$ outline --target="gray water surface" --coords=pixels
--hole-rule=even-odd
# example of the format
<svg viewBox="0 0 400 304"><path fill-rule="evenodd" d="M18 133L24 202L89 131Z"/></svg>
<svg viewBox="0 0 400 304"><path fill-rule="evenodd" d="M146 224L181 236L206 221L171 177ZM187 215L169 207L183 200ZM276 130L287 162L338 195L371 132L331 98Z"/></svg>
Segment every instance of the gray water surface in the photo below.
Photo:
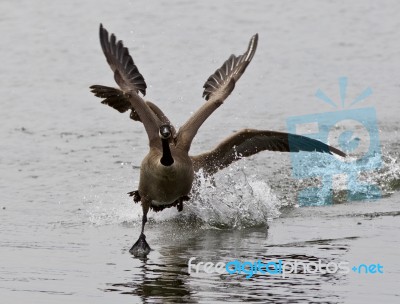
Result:
<svg viewBox="0 0 400 304"><path fill-rule="evenodd" d="M400 195L399 132L400 4L396 1L199 1L195 3L184 1L16 1L3 0L0 4L0 27L2 35L0 84L1 107L0 150L0 294L2 303L211 303L233 302L314 303L398 303L400 295L399 236ZM315 207L298 207L297 194L309 181L293 179L289 154L265 152L241 161L219 173L213 181L201 179L193 198L179 214L176 209L150 214L145 234L153 250L145 261L133 258L127 251L139 235L141 210L125 193L137 189L140 162L148 150L144 127L103 104L88 91L91 84L116 86L97 39L99 22L125 42L148 85L146 98L158 104L178 127L204 102L201 98L203 82L233 53L239 54L245 51L249 38L258 31L260 39L256 55L230 97L201 128L192 146L192 155L209 150L235 130L253 128L285 131L287 117L333 111L314 96L319 88L335 100L339 100L338 77L348 76L347 96L354 98L368 86L374 93L359 106L376 108L382 152L382 168L360 176L380 187L383 198L352 202L336 193L334 205ZM275 275L256 275L247 280L244 275L189 273L188 262L191 257L204 262L252 261L261 260L347 262L351 265L380 263L384 268L384 274L293 274L285 278Z"/></svg>

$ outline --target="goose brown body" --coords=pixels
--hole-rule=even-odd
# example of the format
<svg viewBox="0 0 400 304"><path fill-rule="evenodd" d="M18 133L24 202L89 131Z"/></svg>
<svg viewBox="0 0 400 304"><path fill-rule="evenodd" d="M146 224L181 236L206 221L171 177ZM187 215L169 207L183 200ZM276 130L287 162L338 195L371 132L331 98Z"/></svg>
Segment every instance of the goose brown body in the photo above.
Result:
<svg viewBox="0 0 400 304"><path fill-rule="evenodd" d="M187 196L191 191L194 176L194 172L192 162L190 157L179 149L170 145L171 153L174 160L173 164L169 166L165 166L161 164L160 159L162 158L163 152L158 149L152 149L143 160L141 165L139 186L138 190L142 198L147 202L151 202L150 208L151 206L169 205L175 202L179 198L183 196Z"/></svg>

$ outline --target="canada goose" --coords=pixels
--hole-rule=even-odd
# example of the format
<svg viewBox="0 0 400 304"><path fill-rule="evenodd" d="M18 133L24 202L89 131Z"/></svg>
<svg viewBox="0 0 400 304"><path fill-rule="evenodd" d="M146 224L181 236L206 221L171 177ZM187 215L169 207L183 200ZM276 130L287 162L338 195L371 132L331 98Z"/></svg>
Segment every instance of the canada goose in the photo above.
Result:
<svg viewBox="0 0 400 304"><path fill-rule="evenodd" d="M129 251L136 256L146 256L151 250L145 239L144 229L149 209L159 211L167 207L177 206L178 210L182 210L182 202L189 199L188 195L191 190L195 172L201 170L210 175L228 166L233 162L243 157L249 156L265 150L287 152L310 151L333 153L344 156L343 152L335 148L313 139L302 136L280 132L248 129L240 130L223 141L214 150L195 156L188 155L192 141L203 122L220 106L233 90L236 83L243 73L255 54L258 38L258 33L251 38L247 51L241 56L231 55L227 61L209 77L204 86L203 97L207 100L187 121L177 132L170 121L158 107L150 102L145 102L138 94L145 95L147 86L143 77L140 73L123 42L117 40L114 34L109 35L106 29L100 23L100 42L107 61L114 73L114 78L120 89L96 85L90 87L95 96L104 98L103 103L112 107L122 113L131 110L130 118L142 122L148 136L150 151L143 160L141 165L139 187L137 191L128 192L136 202L141 201L143 211L141 233L139 238Z"/></svg>

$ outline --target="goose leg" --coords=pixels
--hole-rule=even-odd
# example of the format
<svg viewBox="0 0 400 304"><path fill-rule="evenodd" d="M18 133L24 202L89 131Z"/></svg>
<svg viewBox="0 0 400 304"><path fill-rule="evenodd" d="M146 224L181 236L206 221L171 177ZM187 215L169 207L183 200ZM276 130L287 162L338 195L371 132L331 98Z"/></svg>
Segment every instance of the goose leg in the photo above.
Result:
<svg viewBox="0 0 400 304"><path fill-rule="evenodd" d="M189 201L190 199L190 197L188 196L183 196L181 197L176 201L177 205L176 204L178 212L181 212L183 209L183 202L185 201Z"/></svg>
<svg viewBox="0 0 400 304"><path fill-rule="evenodd" d="M149 253L152 250L146 241L146 237L144 234L144 228L147 221L147 214L149 210L150 202L143 200L142 203L143 214L142 219L142 226L141 233L138 239L129 251L132 254L136 257L146 257Z"/></svg>
<svg viewBox="0 0 400 304"><path fill-rule="evenodd" d="M181 197L179 200L178 198L177 208L178 212L181 212L183 209L183 201Z"/></svg>

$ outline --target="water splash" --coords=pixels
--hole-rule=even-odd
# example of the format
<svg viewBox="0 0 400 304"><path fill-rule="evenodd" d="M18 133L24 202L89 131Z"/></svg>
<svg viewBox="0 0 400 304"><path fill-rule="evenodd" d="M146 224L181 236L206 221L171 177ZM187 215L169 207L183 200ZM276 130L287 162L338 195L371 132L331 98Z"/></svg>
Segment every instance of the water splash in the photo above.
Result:
<svg viewBox="0 0 400 304"><path fill-rule="evenodd" d="M383 164L380 170L377 171L376 174L370 175L366 174L361 177L364 178L368 181L373 182L379 185L383 191L384 195L389 195L394 193L395 191L400 189L400 166L399 159L392 155L384 153L382 156L382 160Z"/></svg>
<svg viewBox="0 0 400 304"><path fill-rule="evenodd" d="M301 170L307 170L308 175L315 176L315 178L299 180L298 191L305 188L314 189L320 189L317 191L304 191L303 196L309 194L309 197L302 197L303 201L305 199L311 202L319 202L320 206L332 203L342 203L349 202L353 200L366 200L377 199L392 194L395 190L400 188L400 166L396 158L387 154L380 155L376 154L363 160L361 167L356 165L352 166L350 163L357 164L357 157L347 157L346 161L340 162L334 161L329 155L307 154L303 157L306 164L312 162L315 166L304 166ZM336 174L332 176L331 172L345 172L342 174ZM322 186L324 183L331 183L331 186Z"/></svg>
<svg viewBox="0 0 400 304"><path fill-rule="evenodd" d="M86 205L86 212L90 223L97 226L132 222L139 223L142 213L140 204L135 204L129 199L117 194L115 198L107 197L102 197L96 194L94 195L90 195L83 197Z"/></svg>
<svg viewBox="0 0 400 304"><path fill-rule="evenodd" d="M249 176L243 168L243 161L233 165L229 168L218 173L212 177L208 177L201 171L196 174L195 180L191 194L191 201L185 202L183 212L177 213L176 208L166 209L161 212L152 215L153 220L157 222L168 221L178 221L185 224L199 224L206 229L210 228L227 229L239 229L258 226L265 226L267 222L280 216L279 210L281 203L271 188L266 181L259 180L258 176Z"/></svg>
<svg viewBox="0 0 400 304"><path fill-rule="evenodd" d="M139 223L142 215L142 209L140 204L135 204L132 199L128 196L127 191L132 190L131 180L123 173L131 173L129 172L122 171L122 174L117 177L113 177L109 174L98 176L93 180L87 194L83 198L83 202L88 221L92 224L97 226L126 223Z"/></svg>
<svg viewBox="0 0 400 304"><path fill-rule="evenodd" d="M259 180L258 176L248 176L242 168L243 162L241 166L236 164L212 177L206 177L201 171L197 174L189 202L185 202L183 212L177 212L176 208L170 208L157 213L149 212L149 222L179 221L188 224L200 224L205 228L228 228L238 229L257 226L266 225L269 220L279 217L280 202L266 181ZM102 225L122 223L133 223L137 226L140 222L142 213L140 204L134 204L129 197L113 193L98 195L94 189L84 199L89 220L93 225Z"/></svg>
<svg viewBox="0 0 400 304"><path fill-rule="evenodd" d="M294 208L297 204L297 193L306 187L310 187L322 184L317 178L300 180L288 179L288 174L274 175L275 186L265 179L260 179L261 175L250 161L244 160L236 163L212 177L206 177L201 171L197 174L189 202L185 202L183 212L177 212L176 208L170 208L157 213L149 212L149 224L163 222L178 222L187 225L199 225L204 228L235 229L265 225L271 220L280 216L284 207ZM134 204L131 198L125 194L132 187L125 176L103 180L104 176L95 182L95 186L84 198L85 209L89 223L97 225L121 224L139 226L141 221L142 212L140 204ZM369 184L376 184L381 190L384 197L400 189L400 165L397 157L382 153L382 165L380 169L360 172L354 169L354 173L360 181ZM307 157L319 165L313 168L316 177L328 171L329 166L347 166L347 163L332 162L332 156L318 153L308 153ZM333 203L352 203L347 200L348 179L344 176L338 175L332 182ZM360 188L358 193L352 194L373 198L373 193L367 188ZM366 166L375 167L374 163L378 159L371 158L367 160ZM321 201L329 194L321 191L317 199ZM104 192L104 189L112 189L112 192Z"/></svg>
<svg viewBox="0 0 400 304"><path fill-rule="evenodd" d="M280 201L266 182L258 179L256 176L248 176L242 167L238 166L232 166L232 167L217 174L212 178L205 177L203 173L199 172L196 177L196 182L193 192L193 199L187 206L189 216L202 220L208 227L225 228L232 228L239 229L249 227L265 225L269 221L280 216Z"/></svg>

